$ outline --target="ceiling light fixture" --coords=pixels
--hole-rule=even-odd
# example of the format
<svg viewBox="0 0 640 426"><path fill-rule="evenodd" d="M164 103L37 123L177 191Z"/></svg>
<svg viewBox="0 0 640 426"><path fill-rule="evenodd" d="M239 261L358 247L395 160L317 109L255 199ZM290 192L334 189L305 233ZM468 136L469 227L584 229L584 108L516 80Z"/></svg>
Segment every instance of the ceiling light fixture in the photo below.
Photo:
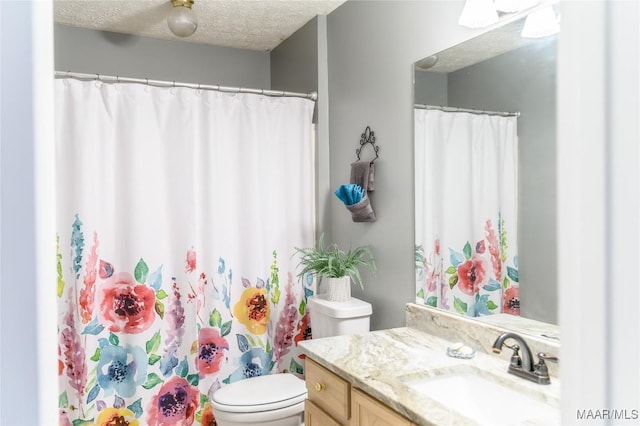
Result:
<svg viewBox="0 0 640 426"><path fill-rule="evenodd" d="M560 26L558 18L555 13L553 7L549 6L531 13L526 18L525 23L521 32L521 36L525 38L540 38L556 34L560 32Z"/></svg>
<svg viewBox="0 0 640 426"><path fill-rule="evenodd" d="M416 62L415 65L416 69L423 71L427 70L431 68L436 65L438 59L437 55L432 55Z"/></svg>
<svg viewBox="0 0 640 426"><path fill-rule="evenodd" d="M192 35L196 31L198 24L196 15L191 8L194 3L194 0L170 0L173 6L172 10L167 18L167 24L172 33L180 37L187 37Z"/></svg>
<svg viewBox="0 0 640 426"><path fill-rule="evenodd" d="M465 4L458 21L459 25L471 28L482 28L498 22L499 18L496 8L492 0L466 0Z"/></svg>
<svg viewBox="0 0 640 426"><path fill-rule="evenodd" d="M495 5L496 9L500 12L506 13L510 13L519 12L532 7L536 6L539 0L495 0Z"/></svg>

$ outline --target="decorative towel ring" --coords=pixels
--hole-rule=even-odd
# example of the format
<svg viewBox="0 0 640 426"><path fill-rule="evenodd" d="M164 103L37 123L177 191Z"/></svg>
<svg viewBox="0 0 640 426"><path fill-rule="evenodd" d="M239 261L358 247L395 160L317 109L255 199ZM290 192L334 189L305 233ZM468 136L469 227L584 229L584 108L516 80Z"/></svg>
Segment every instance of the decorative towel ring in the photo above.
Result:
<svg viewBox="0 0 640 426"><path fill-rule="evenodd" d="M360 160L360 156L362 148L367 144L371 144L373 148L375 154L375 158L370 161L372 165L379 155L379 151L380 147L375 144L375 140L376 140L375 136L374 131L373 132L368 125L365 130L361 135L360 143L360 147L356 149L357 160Z"/></svg>

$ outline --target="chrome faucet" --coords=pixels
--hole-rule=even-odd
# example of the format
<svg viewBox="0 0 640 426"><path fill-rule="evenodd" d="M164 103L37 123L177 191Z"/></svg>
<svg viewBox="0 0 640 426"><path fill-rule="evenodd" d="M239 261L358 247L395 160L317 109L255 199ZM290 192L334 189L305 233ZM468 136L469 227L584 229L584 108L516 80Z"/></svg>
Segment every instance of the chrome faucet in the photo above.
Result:
<svg viewBox="0 0 640 426"><path fill-rule="evenodd" d="M495 341L492 347L494 353L501 353L503 345L513 350L508 370L508 372L522 378L541 384L550 384L550 379L545 361L557 362L559 358L542 353L538 353L538 363L533 364L531 350L523 338L515 333L508 332L500 335ZM507 345L505 342L509 337L520 344ZM522 356L519 354L522 347Z"/></svg>

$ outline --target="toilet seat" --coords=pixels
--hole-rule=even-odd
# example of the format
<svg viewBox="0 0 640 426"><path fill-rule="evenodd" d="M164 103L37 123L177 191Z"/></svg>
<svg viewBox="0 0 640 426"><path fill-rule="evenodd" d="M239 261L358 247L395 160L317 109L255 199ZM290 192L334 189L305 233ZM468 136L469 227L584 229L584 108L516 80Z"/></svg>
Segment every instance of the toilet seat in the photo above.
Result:
<svg viewBox="0 0 640 426"><path fill-rule="evenodd" d="M300 404L306 399L307 393L305 382L292 374L286 373L260 376L235 382L218 390L214 394L211 402L214 410L232 413L252 413L276 410Z"/></svg>

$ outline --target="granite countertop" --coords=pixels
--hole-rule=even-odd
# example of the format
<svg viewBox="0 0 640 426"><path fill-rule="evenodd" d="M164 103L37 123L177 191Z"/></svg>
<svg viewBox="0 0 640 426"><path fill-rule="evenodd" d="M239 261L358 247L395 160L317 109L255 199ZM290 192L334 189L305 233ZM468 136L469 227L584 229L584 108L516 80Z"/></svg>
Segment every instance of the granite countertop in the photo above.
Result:
<svg viewBox="0 0 640 426"><path fill-rule="evenodd" d="M473 419L467 418L407 386L407 381L436 376L467 368L471 371L489 375L497 381L536 397L558 410L557 425L560 421L559 401L560 395L560 382L554 377L550 385L539 385L507 373L508 362L478 351L473 359L459 359L446 356L446 349L452 342L409 327L397 328L347 336L340 336L308 340L299 343L299 347L307 356L348 381L355 387L360 389L387 405L419 425L464 425L477 424ZM529 421L525 424L549 425L549 418ZM500 413L496 413L496 421L500 420ZM504 419L505 425L509 419Z"/></svg>

